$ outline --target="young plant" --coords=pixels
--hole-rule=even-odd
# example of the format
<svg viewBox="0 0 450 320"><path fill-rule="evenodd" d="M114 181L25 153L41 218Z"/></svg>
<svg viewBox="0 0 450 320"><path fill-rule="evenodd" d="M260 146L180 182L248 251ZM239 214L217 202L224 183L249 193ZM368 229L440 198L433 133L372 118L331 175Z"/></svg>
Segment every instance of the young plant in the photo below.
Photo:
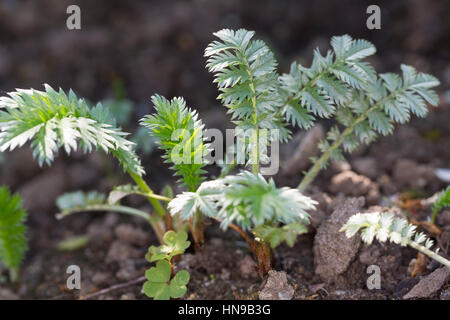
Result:
<svg viewBox="0 0 450 320"><path fill-rule="evenodd" d="M161 220L165 215L165 210L159 201L164 199L154 194L143 179L144 171L139 159L134 150L134 143L126 139L127 134L115 125L115 120L109 115L108 110L99 103L91 109L83 99L78 99L74 92L70 90L68 95L62 90L56 91L48 85L45 85L45 91L17 89L6 96L0 98L0 105L2 109L0 115L0 151L13 150L30 141L34 156L42 166L44 163L51 164L58 150L62 147L68 155L79 147L86 153L96 149L112 154L135 182L141 194L146 196L157 212L151 215L153 220Z"/></svg>
<svg viewBox="0 0 450 320"><path fill-rule="evenodd" d="M432 209L432 213L431 222L434 223L437 215L441 210L447 207L450 207L450 187L449 185L446 189L440 192L437 199L433 204Z"/></svg>
<svg viewBox="0 0 450 320"><path fill-rule="evenodd" d="M174 273L173 257L177 255L183 254L190 244L187 240L188 236L186 232L182 231L177 232L169 231L163 237L164 244L157 247L151 246L146 257L147 261L152 262L156 262L156 266L151 268L146 271L146 276L147 280L143 285L143 291L147 296L156 300L167 300L171 298L180 298L187 292L187 285L190 279L190 274L185 270Z"/></svg>
<svg viewBox="0 0 450 320"><path fill-rule="evenodd" d="M412 114L423 117L428 112L426 102L436 106L438 99L432 88L439 84L437 79L429 75L416 72L414 68L402 65L402 77L389 73L378 75L371 65L361 60L377 51L369 41L355 40L347 35L331 38L331 49L324 55L315 49L311 67L307 68L293 62L289 74L279 75L274 54L263 41L253 39L254 32L241 29L237 31L225 29L214 34L219 38L206 48L207 68L213 73L220 92L218 98L227 109L236 128L238 160L243 160L244 166L239 174L228 175L240 161L225 162L219 179L204 181L206 158L211 146L205 142L202 123L196 112L188 108L183 98L167 99L158 95L152 97L156 112L142 119L141 124L149 129L165 153L165 158L180 179L180 185L189 189L173 198L154 194L143 179L144 171L134 150L134 144L125 138L127 134L118 127L101 104L91 108L71 91L66 95L62 90L56 91L47 85L44 92L33 90L17 90L0 99L0 151L12 150L31 140L34 155L40 164L51 163L58 149L63 147L68 154L80 145L85 152L100 149L114 156L137 184L117 187L108 196L95 193L77 193L65 196L58 201L63 216L74 212L111 210L142 217L151 224L161 244L165 243L164 234L171 229L183 230L184 224L173 224L173 219L186 221L192 233L196 249L203 243L203 215L220 221L223 228L231 227L244 237L255 256L262 276L268 273L272 265L272 249L284 241L293 246L296 236L305 232L309 216L307 211L314 209L316 202L301 194L322 168L326 166L329 158L342 158L341 146L346 151L353 151L361 142L370 143L380 134L385 135L393 131L394 123L406 123ZM268 150L274 138L286 143L291 137L290 125L305 129L311 128L316 120L335 116L340 127L334 126L320 145L321 154L296 189L276 186L272 179L265 180L261 166L269 161ZM183 273L179 278L167 271L172 260L164 258L149 273L150 277L160 275L158 279L147 285L149 295L163 297L172 296L170 286L174 280L174 295L179 295L182 290L178 287L188 281ZM130 193L147 197L155 211L151 214L118 204L119 200ZM160 201L168 202L169 217Z"/></svg>
<svg viewBox="0 0 450 320"><path fill-rule="evenodd" d="M22 200L20 196L16 194L12 195L7 187L0 187L0 260L7 269L9 269L10 280L14 282L18 280L20 264L23 260L28 247L25 235L26 231L25 222L27 215L26 211L22 208Z"/></svg>
<svg viewBox="0 0 450 320"><path fill-rule="evenodd" d="M164 157L167 163L173 163L172 168L180 178L178 182L182 186L188 188L189 191L194 192L205 178L201 175L205 173L204 167L206 164L206 156L209 152L208 148L208 144L204 142L203 130L204 126L196 112L186 107L186 103L183 98L175 98L170 101L163 97L155 94L152 99L156 112L143 118L141 122L145 127L149 128L152 134L156 139L161 149L165 151ZM203 221L201 211L197 211L187 220L192 232L197 250L204 243L203 227Z"/></svg>
<svg viewBox="0 0 450 320"><path fill-rule="evenodd" d="M409 246L417 250L448 267L450 267L450 262L446 259L438 254L438 249L434 252L430 250L433 244L432 240L427 238L425 234L416 232L416 226L409 224L407 220L402 218L394 218L394 215L389 213L381 213L376 212L372 213L359 213L350 217L346 224L340 230L341 232L345 231L346 236L351 239L360 229L362 241L369 245L376 239L381 242L385 242L388 240L393 243L399 244L402 246Z"/></svg>
<svg viewBox="0 0 450 320"><path fill-rule="evenodd" d="M227 165L218 180L205 182L194 192L184 192L169 203L169 210L187 220L197 211L219 220L223 228L230 226L239 232L247 241L257 260L262 274L266 274L271 267L271 249L285 240L290 246L294 243L297 235L305 232L308 221L306 210L314 209L315 202L301 194L322 168L326 167L329 157L342 158L341 146L347 151L353 151L361 142L370 143L379 133L384 135L393 132L393 122L404 123L410 119L410 113L424 117L427 111L426 102L437 105L437 94L430 89L440 83L434 77L416 72L412 67L402 65L403 78L391 73L378 75L370 64L361 60L375 53L376 49L370 42L363 40L354 40L348 35L331 38L331 49L324 56L316 49L311 67L307 68L293 62L289 74L278 75L275 56L263 41L253 40L254 32L243 29L236 31L225 29L214 34L219 40L212 42L205 50L208 70L213 73L220 92L218 98L226 108L236 126L236 137L245 147L239 150L251 172L244 171L235 176L226 176L236 162ZM260 164L267 162L267 138L263 130L273 130L280 142L286 142L291 136L288 124L305 129L312 127L317 118L331 118L333 115L343 128L333 127L319 147L323 154L317 159L296 190L276 187L272 181L267 182L260 174ZM254 237L248 235L245 230L251 230Z"/></svg>

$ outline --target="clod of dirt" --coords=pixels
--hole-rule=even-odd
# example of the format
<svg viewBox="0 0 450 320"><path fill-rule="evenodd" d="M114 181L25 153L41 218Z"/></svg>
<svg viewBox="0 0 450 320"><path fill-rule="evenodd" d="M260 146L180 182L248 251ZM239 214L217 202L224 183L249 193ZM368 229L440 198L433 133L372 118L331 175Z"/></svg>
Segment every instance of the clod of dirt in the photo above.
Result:
<svg viewBox="0 0 450 320"><path fill-rule="evenodd" d="M148 233L143 230L139 228L136 228L129 224L119 224L115 229L115 233L118 238L122 241L131 244L139 246L143 246L149 243L150 239Z"/></svg>
<svg viewBox="0 0 450 320"><path fill-rule="evenodd" d="M128 244L118 240L115 240L111 245L107 254L106 261L108 263L116 261L118 262L123 261L134 258L138 258L140 256L140 252Z"/></svg>
<svg viewBox="0 0 450 320"><path fill-rule="evenodd" d="M443 267L436 270L430 274L422 278L402 299L424 298L428 297L432 295L440 289L445 283L450 276L450 268L446 267Z"/></svg>
<svg viewBox="0 0 450 320"><path fill-rule="evenodd" d="M291 300L295 292L292 286L288 282L286 273L282 271L271 270L269 272L267 281L264 287L259 294L259 300Z"/></svg>
<svg viewBox="0 0 450 320"><path fill-rule="evenodd" d="M240 260L238 264L241 276L246 279L247 279L252 276L256 276L256 264L254 260L248 255L247 254L244 258Z"/></svg>
<svg viewBox="0 0 450 320"><path fill-rule="evenodd" d="M404 188L423 188L432 181L436 179L433 168L429 166L425 165L421 165L414 161L409 159L400 159L396 161L393 171L393 178L395 182L399 187Z"/></svg>
<svg viewBox="0 0 450 320"><path fill-rule="evenodd" d="M299 133L284 147L282 152L286 155L281 159L289 159L286 163L282 164L282 173L286 175L295 175L308 168L311 164L310 158L319 154L318 144L324 137L324 131L321 125L317 125L306 133Z"/></svg>
<svg viewBox="0 0 450 320"><path fill-rule="evenodd" d="M360 237L358 236L348 239L343 232L338 231L347 221L349 217L359 212L364 204L364 198L349 198L338 202L330 218L321 225L318 230L314 240L314 255L315 271L325 282L330 282L338 275L344 272L359 250L361 243Z"/></svg>
<svg viewBox="0 0 450 320"><path fill-rule="evenodd" d="M379 175L379 171L376 159L371 157L365 157L361 158L357 158L355 159L351 162L352 166L357 173L361 174L370 178L370 179L374 179Z"/></svg>
<svg viewBox="0 0 450 320"><path fill-rule="evenodd" d="M330 171L334 174L336 174L351 170L351 166L349 162L346 160L339 160L337 161L332 159L330 167Z"/></svg>
<svg viewBox="0 0 450 320"><path fill-rule="evenodd" d="M8 289L6 288L0 288L0 300L18 300L19 298L20 297Z"/></svg>
<svg viewBox="0 0 450 320"><path fill-rule="evenodd" d="M334 176L331 181L330 190L332 193L337 194L341 193L347 196L365 196L368 204L376 204L380 197L378 186L368 178L364 176L359 175L352 171L345 171Z"/></svg>

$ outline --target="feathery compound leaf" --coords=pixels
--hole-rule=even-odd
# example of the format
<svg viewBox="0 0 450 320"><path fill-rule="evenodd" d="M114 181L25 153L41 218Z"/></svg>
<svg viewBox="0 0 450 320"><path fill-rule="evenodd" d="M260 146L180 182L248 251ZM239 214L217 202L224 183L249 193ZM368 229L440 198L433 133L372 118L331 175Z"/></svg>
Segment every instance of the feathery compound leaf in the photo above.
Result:
<svg viewBox="0 0 450 320"><path fill-rule="evenodd" d="M91 109L83 99L78 99L71 89L68 95L61 89L57 92L47 84L44 91L18 89L0 98L0 151L11 150L22 146L30 140L34 156L42 166L44 162L50 165L59 148L63 147L69 155L72 150L76 150L79 142L85 153L94 149L101 149L106 152L110 152L117 158L124 169L140 176L145 173L134 150L134 143L125 139L126 133L116 126L114 121L109 115L107 109L100 104Z"/></svg>
<svg viewBox="0 0 450 320"><path fill-rule="evenodd" d="M191 192L196 189L203 179L200 175L206 172L202 169L206 164L205 156L209 153L208 148L209 144L204 143L203 129L204 125L198 117L197 112L186 107L186 104L183 98L174 98L170 101L160 95L155 95L151 98L157 112L141 119L141 124L150 129L153 136L157 139L161 149L166 151L166 162L174 163L172 169L176 171L176 175L180 176L182 184L188 187Z"/></svg>
<svg viewBox="0 0 450 320"><path fill-rule="evenodd" d="M405 219L393 217L395 216L390 213L376 213L359 213L349 218L340 231L345 231L347 237L351 238L361 229L362 240L366 243L370 245L375 238L379 241L382 242L389 240L394 243L404 246L408 245L412 241L419 244L427 238L422 234L416 234L416 227L410 224Z"/></svg>
<svg viewBox="0 0 450 320"><path fill-rule="evenodd" d="M202 183L196 192L183 192L182 194L178 194L174 199L169 202L168 208L171 214L174 215L179 214L183 220L187 220L193 216L197 210L200 210L204 215L212 217L217 216L218 210L218 202L222 197L225 186L222 179L219 179L211 181L206 181Z"/></svg>
<svg viewBox="0 0 450 320"><path fill-rule="evenodd" d="M221 40L212 42L205 50L205 56L208 57L207 67L210 72L214 73L216 82L221 93L218 97L227 109L236 125L241 128L256 130L261 128L279 129L280 141L285 141L290 137L290 133L281 117L274 116L282 103L278 94L277 71L277 63L272 52L262 40L251 40L255 32L242 29L236 31L225 29L213 34ZM255 140L249 143L256 144Z"/></svg>
<svg viewBox="0 0 450 320"><path fill-rule="evenodd" d="M285 223L301 222L307 223L309 218L307 211L315 208L316 202L300 193L297 189L283 188L277 188L272 180L267 181L260 175L244 171L238 175L205 182L198 188L197 192L185 192L179 195L169 203L169 209L172 215L179 213L184 220L189 219L198 209L204 214L222 221L221 226L226 229L230 223L237 223L246 229L264 224L269 221L275 221Z"/></svg>
<svg viewBox="0 0 450 320"><path fill-rule="evenodd" d="M26 219L27 214L22 207L22 198L18 195L12 195L7 187L0 187L0 261L4 264L6 268L10 269L11 280L16 281L17 280L19 268L22 261L28 248L27 241L25 237L26 228L24 224Z"/></svg>
<svg viewBox="0 0 450 320"><path fill-rule="evenodd" d="M405 246L410 246L416 249L450 268L450 261L439 255L437 249L435 253L429 249L434 245L432 240L428 238L422 233L416 233L416 226L409 224L404 218L396 218L392 213L381 213L376 212L372 213L359 213L350 217L340 230L341 232L345 231L346 236L349 238L353 237L357 232L361 230L361 235L362 241L370 245L375 238L382 243L388 241Z"/></svg>
<svg viewBox="0 0 450 320"><path fill-rule="evenodd" d="M306 68L294 62L291 66L290 73L279 76L279 84L281 88L278 94L284 102L281 113L294 125L298 125L302 128L308 128L314 120L313 115L324 118L330 117L339 108L348 104L351 96L356 94L355 89L367 88L376 78L376 72L369 64L360 60L376 52L372 44L364 40L353 40L348 34L340 37L332 37L331 44L333 51L328 50L326 55L322 56L317 48L314 52L314 59L310 68Z"/></svg>

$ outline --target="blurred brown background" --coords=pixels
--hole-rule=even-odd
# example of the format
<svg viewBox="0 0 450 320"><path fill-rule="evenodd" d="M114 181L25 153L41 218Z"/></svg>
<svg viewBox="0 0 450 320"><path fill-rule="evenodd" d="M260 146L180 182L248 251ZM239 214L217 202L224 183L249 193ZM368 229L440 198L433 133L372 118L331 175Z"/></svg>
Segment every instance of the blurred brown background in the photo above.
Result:
<svg viewBox="0 0 450 320"><path fill-rule="evenodd" d="M354 37L363 37L373 42L379 51L373 61L379 71L398 71L398 65L403 62L416 66L419 70L437 75L443 83L442 89L449 87L450 81L450 20L450 2L445 0L337 1L324 1L226 0L161 1L77 0L1 0L0 5L0 90L7 91L17 87L29 87L42 88L43 83L74 89L80 95L95 101L112 95L113 81L122 81L128 97L142 106L138 114L149 112L149 97L156 92L167 96L184 95L192 107L207 111L216 106L216 89L204 65L203 50L213 38L212 33L223 28L245 28L257 31L257 36L267 41L276 53L282 71L286 72L293 58L309 65L313 47L319 45L326 50L331 36L347 33ZM66 27L66 7L71 4L80 5L82 30L69 31ZM381 30L367 30L366 25L366 9L371 3L381 6Z"/></svg>

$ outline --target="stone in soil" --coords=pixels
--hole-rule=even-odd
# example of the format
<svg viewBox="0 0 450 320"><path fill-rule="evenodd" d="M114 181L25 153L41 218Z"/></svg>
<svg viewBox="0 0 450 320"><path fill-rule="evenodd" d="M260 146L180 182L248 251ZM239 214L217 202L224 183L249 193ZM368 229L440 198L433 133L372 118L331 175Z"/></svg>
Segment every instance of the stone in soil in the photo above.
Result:
<svg viewBox="0 0 450 320"><path fill-rule="evenodd" d="M293 288L288 282L286 272L281 271L270 270L268 276L268 278L265 284L263 289L259 292L259 300L291 300L295 292Z"/></svg>
<svg viewBox="0 0 450 320"><path fill-rule="evenodd" d="M347 267L356 255L361 245L361 241L359 236L355 236L349 239L346 237L344 232L338 232L351 216L361 211L365 199L361 197L359 198L351 198L345 199L337 203L334 210L329 219L322 223L318 230L314 240L314 256L315 272L323 281L330 282L338 275L346 271Z"/></svg>
<svg viewBox="0 0 450 320"><path fill-rule="evenodd" d="M446 267L441 267L430 274L422 278L403 298L404 299L425 298L429 297L438 291L446 282L450 276L450 268Z"/></svg>
<svg viewBox="0 0 450 320"><path fill-rule="evenodd" d="M330 187L330 191L335 194L342 194L346 196L365 196L366 200L368 204L375 204L379 201L380 197L378 186L368 178L364 176L359 175L352 171L345 171L336 175L332 178Z"/></svg>

